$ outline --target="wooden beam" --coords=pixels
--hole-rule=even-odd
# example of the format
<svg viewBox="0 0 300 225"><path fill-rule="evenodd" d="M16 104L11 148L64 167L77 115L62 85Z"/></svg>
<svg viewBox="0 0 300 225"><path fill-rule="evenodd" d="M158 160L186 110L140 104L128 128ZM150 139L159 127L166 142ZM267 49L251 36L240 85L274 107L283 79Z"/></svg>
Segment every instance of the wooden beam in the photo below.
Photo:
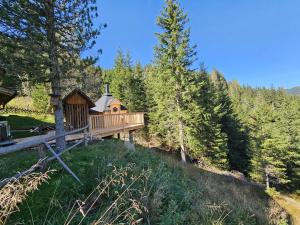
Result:
<svg viewBox="0 0 300 225"><path fill-rule="evenodd" d="M55 153L55 152L50 145L46 142L44 142L45 145L48 149L54 156L58 161L65 169L68 173L69 172L81 185L82 183L75 173L73 172L72 171L64 162L59 156L59 155Z"/></svg>
<svg viewBox="0 0 300 225"><path fill-rule="evenodd" d="M37 139L27 141L15 144L16 145L13 145L5 147L0 147L0 155L3 155L15 152L20 151L24 149L36 146L42 144L42 143L51 141L56 139L60 137L62 137L73 134L78 133L88 128L88 126L85 127L65 133L60 135L56 135L51 137L41 137Z"/></svg>

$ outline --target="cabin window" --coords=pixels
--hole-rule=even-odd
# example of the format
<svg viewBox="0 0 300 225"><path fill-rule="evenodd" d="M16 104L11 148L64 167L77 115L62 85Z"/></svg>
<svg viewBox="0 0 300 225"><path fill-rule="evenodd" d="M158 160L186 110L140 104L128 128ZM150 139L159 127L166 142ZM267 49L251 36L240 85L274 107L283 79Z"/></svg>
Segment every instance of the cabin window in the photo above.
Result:
<svg viewBox="0 0 300 225"><path fill-rule="evenodd" d="M116 107L114 107L113 110L113 112L118 112L118 108Z"/></svg>

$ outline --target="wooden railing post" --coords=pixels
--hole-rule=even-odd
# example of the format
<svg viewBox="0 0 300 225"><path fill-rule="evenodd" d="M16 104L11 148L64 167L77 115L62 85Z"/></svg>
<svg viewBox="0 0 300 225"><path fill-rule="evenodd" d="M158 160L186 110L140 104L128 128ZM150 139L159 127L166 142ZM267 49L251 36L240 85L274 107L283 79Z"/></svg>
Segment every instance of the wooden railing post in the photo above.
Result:
<svg viewBox="0 0 300 225"><path fill-rule="evenodd" d="M88 117L88 129L89 133L91 133L93 128L92 123L92 117L90 114Z"/></svg>
<svg viewBox="0 0 300 225"><path fill-rule="evenodd" d="M88 137L88 130L86 129L84 129L84 145L87 146L88 144L88 140L89 142Z"/></svg>
<svg viewBox="0 0 300 225"><path fill-rule="evenodd" d="M45 172L47 168L47 161L45 160L47 157L47 152L45 148L44 144L40 144L42 145L37 146L36 150L37 149L38 156L41 163L39 164L40 166L40 170L41 172Z"/></svg>

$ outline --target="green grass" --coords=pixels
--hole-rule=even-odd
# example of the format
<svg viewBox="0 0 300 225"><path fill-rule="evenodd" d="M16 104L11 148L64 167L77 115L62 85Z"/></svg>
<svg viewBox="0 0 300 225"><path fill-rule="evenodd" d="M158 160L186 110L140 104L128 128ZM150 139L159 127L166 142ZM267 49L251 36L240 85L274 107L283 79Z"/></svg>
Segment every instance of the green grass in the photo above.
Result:
<svg viewBox="0 0 300 225"><path fill-rule="evenodd" d="M108 180L118 171L123 171L121 178L115 180L109 192L104 195L97 201L92 210L85 219L83 224L89 224L98 219L124 189L131 187L118 207L130 207L130 199L136 199L145 207L140 213L132 212L135 219L144 218L140 224L158 224L169 225L180 224L184 225L189 224L193 225L204 224L243 224L247 225L256 224L284 224L285 213L259 188L242 182L234 178L205 171L191 165L184 165L174 158L161 153L138 146L135 151L128 151L121 141L113 140L106 140L97 144L77 149L70 153L66 153L63 158L68 165L79 177L84 185L80 185L76 180L63 170L57 162L50 164L50 169L57 169L48 183L43 183L39 190L29 195L24 203L20 205L20 211L13 214L7 224L43 224L46 218L45 224L63 224L75 200L84 200L87 196L101 181ZM20 154L9 155L4 158L0 159L1 167L1 175L10 174L14 167L21 169L31 164L34 159L34 153L30 152ZM83 215L77 214L71 224L78 224ZM112 211L105 219L110 220L118 211ZM129 224L125 218L121 217L119 221ZM132 181L142 174L136 182ZM104 189L100 188L97 193Z"/></svg>
<svg viewBox="0 0 300 225"><path fill-rule="evenodd" d="M33 151L23 151L14 153L8 155L0 156L0 180L14 175L19 172L21 172L27 169L38 161L38 156L37 152Z"/></svg>
<svg viewBox="0 0 300 225"><path fill-rule="evenodd" d="M11 100L8 104L9 107L13 107L32 110L38 110L34 108L33 103L33 99L31 97L27 96L23 97L25 96L18 96Z"/></svg>
<svg viewBox="0 0 300 225"><path fill-rule="evenodd" d="M15 132L12 130L28 130L34 127L36 127L42 125L49 125L54 123L54 118L52 115L48 115L28 114L2 114L0 116L5 118L8 122L10 126L12 131L12 135L14 139L17 138L29 137L32 136L39 135L39 133L34 133L27 131L15 131Z"/></svg>

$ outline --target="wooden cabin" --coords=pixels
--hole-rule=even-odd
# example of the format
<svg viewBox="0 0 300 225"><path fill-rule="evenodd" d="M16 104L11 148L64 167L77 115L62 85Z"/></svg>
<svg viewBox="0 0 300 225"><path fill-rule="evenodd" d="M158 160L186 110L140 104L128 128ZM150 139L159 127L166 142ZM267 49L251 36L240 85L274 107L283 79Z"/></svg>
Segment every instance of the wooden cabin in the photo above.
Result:
<svg viewBox="0 0 300 225"><path fill-rule="evenodd" d="M0 115L0 147L3 146L9 145L14 143L11 139L10 127L7 121L5 121L6 119L5 117L1 117ZM17 95L17 92L1 87L0 88L0 109L4 109L6 104L11 100Z"/></svg>
<svg viewBox="0 0 300 225"><path fill-rule="evenodd" d="M17 93L16 91L10 90L3 87L0 87L0 105L3 109L7 103L15 97L16 97Z"/></svg>
<svg viewBox="0 0 300 225"><path fill-rule="evenodd" d="M121 101L113 97L109 90L109 86L110 85L106 84L105 92L100 99L97 100L95 104L95 107L91 108L90 113L92 115L114 114L121 114L128 113L128 111L126 107L121 103Z"/></svg>
<svg viewBox="0 0 300 225"><path fill-rule="evenodd" d="M126 107L117 99L113 97L109 91L109 87L110 86L106 85L106 90L102 97L94 104L88 96L79 89L74 89L73 91L63 98L64 112L65 116L66 124L69 128L69 130L81 128L87 125L90 127L88 129L91 136L95 136L106 137L123 132L129 132L129 135L132 135L132 132L143 127L144 127L144 112L135 112L129 113Z"/></svg>
<svg viewBox="0 0 300 225"><path fill-rule="evenodd" d="M89 97L83 92L80 89L76 88L66 96L63 99L64 113L67 127L69 127L69 130L76 129L84 127L89 124L88 123L89 113L90 108L95 107L95 105Z"/></svg>

